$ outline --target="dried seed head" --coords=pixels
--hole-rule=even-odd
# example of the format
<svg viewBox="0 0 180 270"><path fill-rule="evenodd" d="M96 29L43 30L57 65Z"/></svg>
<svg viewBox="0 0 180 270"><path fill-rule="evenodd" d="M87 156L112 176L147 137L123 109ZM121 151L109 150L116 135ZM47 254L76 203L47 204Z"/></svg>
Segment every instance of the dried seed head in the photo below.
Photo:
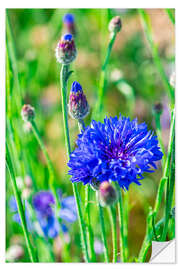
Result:
<svg viewBox="0 0 180 270"><path fill-rule="evenodd" d="M115 203L117 199L117 193L115 189L108 181L103 181L105 182L102 182L99 188L99 192L100 202L102 206L109 206Z"/></svg>
<svg viewBox="0 0 180 270"><path fill-rule="evenodd" d="M35 112L34 108L30 105L29 104L25 104L22 108L21 113L22 119L26 122L32 122L30 121L34 120L35 116Z"/></svg>
<svg viewBox="0 0 180 270"><path fill-rule="evenodd" d="M69 112L70 116L74 119L83 119L88 115L89 111L89 107L85 94L84 94L81 86L78 82L74 81L71 88L69 99Z"/></svg>
<svg viewBox="0 0 180 270"><path fill-rule="evenodd" d="M113 17L109 24L109 31L113 33L113 32L117 32L116 33L120 31L122 26L121 20L119 16L115 16L117 17Z"/></svg>
<svg viewBox="0 0 180 270"><path fill-rule="evenodd" d="M74 40L71 34L64 34L61 39L58 43L56 50L56 58L59 63L65 64L69 64L75 60L77 53Z"/></svg>

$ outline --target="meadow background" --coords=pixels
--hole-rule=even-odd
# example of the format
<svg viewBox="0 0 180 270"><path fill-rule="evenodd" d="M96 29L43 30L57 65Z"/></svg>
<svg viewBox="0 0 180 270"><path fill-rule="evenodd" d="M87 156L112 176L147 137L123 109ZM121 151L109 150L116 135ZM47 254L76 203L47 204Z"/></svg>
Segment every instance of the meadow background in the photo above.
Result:
<svg viewBox="0 0 180 270"><path fill-rule="evenodd" d="M76 61L72 64L72 68L75 72L71 75L68 85L69 90L74 79L80 82L87 97L91 112L85 121L88 125L90 121L93 107L97 99L100 71L104 59L109 38L108 23L113 16L118 15L122 18L122 30L117 36L112 52L108 68L108 83L103 100L104 104L104 113L110 116L121 114L133 118L137 117L139 122L146 121L150 129L154 130L155 126L152 109L155 102L163 102L163 113L161 117L163 142L167 149L169 137L170 116L167 93L161 77L153 60L152 54L143 29L140 16L136 9L8 9L6 13L7 46L6 57L6 117L7 121L6 128L6 137L11 143L11 155L17 177L25 178L28 174L33 179L32 196L36 191L48 189L48 170L42 153L37 142L32 133L28 132L21 118L21 109L23 104L31 104L36 110L36 121L54 166L56 175L56 186L61 188L66 196L72 195L72 186L69 180L64 140L59 77L60 65L56 62L55 53L56 45L62 34L62 18L67 12L74 14L77 31L76 46L78 52ZM131 261L138 255L146 230L146 218L149 206L153 208L159 182L162 175L160 165L158 170L152 174L147 174L140 187L132 184L129 191L130 202L128 243ZM175 33L174 27L165 9L150 9L146 11L150 17L154 42L158 45L159 55L168 78L175 69ZM8 173L6 173L6 250L15 243L20 243L24 249L24 254L19 261L29 261L29 258L21 227L12 220L12 214L9 208L9 200L13 193ZM37 247L40 260L44 262L52 261L52 257L57 261L62 261L61 255L62 249L56 240L49 243L53 252L51 257L41 236L37 239L32 238L33 245ZM78 224L77 220L70 228L70 240L69 251L72 262L78 262L83 260L79 243L80 239ZM92 191L90 200L92 205L91 216L96 241L101 241L98 215L96 208L95 195ZM74 120L69 119L69 124L72 148L74 149L79 127ZM111 234L108 216L105 210L106 227L108 234L108 246L111 246ZM78 184L83 202L84 196L82 184ZM98 261L103 260L103 254L98 254ZM158 215L162 218L162 208Z"/></svg>

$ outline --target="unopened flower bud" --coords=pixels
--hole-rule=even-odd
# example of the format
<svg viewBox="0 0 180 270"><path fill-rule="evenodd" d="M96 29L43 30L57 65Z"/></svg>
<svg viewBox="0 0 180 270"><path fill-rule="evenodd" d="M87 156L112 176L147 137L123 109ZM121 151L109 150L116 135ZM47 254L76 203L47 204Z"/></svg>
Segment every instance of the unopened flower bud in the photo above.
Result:
<svg viewBox="0 0 180 270"><path fill-rule="evenodd" d="M31 188L32 186L32 180L30 176L28 175L26 175L24 179L25 184L27 188Z"/></svg>
<svg viewBox="0 0 180 270"><path fill-rule="evenodd" d="M30 105L29 104L25 104L22 109L21 112L22 119L26 122L32 122L30 121L34 120L35 116L35 112L34 108Z"/></svg>
<svg viewBox="0 0 180 270"><path fill-rule="evenodd" d="M119 16L114 16L116 17L113 17L109 24L109 28L108 26L110 32L116 32L116 33L120 31L122 26L121 20Z"/></svg>
<svg viewBox="0 0 180 270"><path fill-rule="evenodd" d="M14 246L10 246L6 252L6 260L9 262L13 262L18 260L24 256L24 250L22 246L18 245L12 245Z"/></svg>
<svg viewBox="0 0 180 270"><path fill-rule="evenodd" d="M175 87L175 72L173 72L170 77L170 84L174 89Z"/></svg>
<svg viewBox="0 0 180 270"><path fill-rule="evenodd" d="M56 57L58 62L64 64L68 64L75 60L77 53L74 40L71 34L64 34L61 39L58 43L56 50Z"/></svg>
<svg viewBox="0 0 180 270"><path fill-rule="evenodd" d="M68 13L69 14L65 14L63 18L64 28L65 32L68 33L72 34L74 37L76 33L75 21L74 23L74 17L73 15Z"/></svg>
<svg viewBox="0 0 180 270"><path fill-rule="evenodd" d="M28 200L31 195L32 191L32 189L28 188L24 188L22 192L22 197L24 200Z"/></svg>
<svg viewBox="0 0 180 270"><path fill-rule="evenodd" d="M153 109L153 113L157 114L161 114L163 110L163 106L162 103L158 102L154 104Z"/></svg>
<svg viewBox="0 0 180 270"><path fill-rule="evenodd" d="M92 180L90 185L93 190L95 191L99 190L99 185L100 187L101 182L96 180L97 179L92 178L94 179Z"/></svg>
<svg viewBox="0 0 180 270"><path fill-rule="evenodd" d="M85 94L84 94L81 86L78 82L74 81L71 88L69 99L69 112L70 116L74 119L82 119L86 117L88 115L89 111L89 107Z"/></svg>
<svg viewBox="0 0 180 270"><path fill-rule="evenodd" d="M109 206L115 203L117 199L117 193L113 186L107 181L103 181L105 182L102 182L99 188L99 192L100 202L102 206Z"/></svg>

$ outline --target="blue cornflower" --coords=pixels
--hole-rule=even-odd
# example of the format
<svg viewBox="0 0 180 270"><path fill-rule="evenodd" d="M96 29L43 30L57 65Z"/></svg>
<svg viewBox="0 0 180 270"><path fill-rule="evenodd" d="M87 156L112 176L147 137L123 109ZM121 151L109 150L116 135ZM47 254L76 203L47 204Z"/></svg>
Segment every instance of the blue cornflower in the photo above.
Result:
<svg viewBox="0 0 180 270"><path fill-rule="evenodd" d="M94 181L98 182L109 181L117 181L120 187L128 190L129 186L133 182L140 185L139 179L140 180L144 178L142 174L145 172L153 172L152 168L157 169L155 162L161 159L163 155L158 145L157 136L154 136L152 131L148 131L147 126L145 123L138 124L137 119L130 121L130 118L120 116L118 117L107 117L104 119L104 123L96 122L94 119L91 123L91 125L85 128L84 132L78 135L77 144L77 148L71 153L68 165L71 168L68 173L72 176L71 179L72 182L82 182L85 184L93 184Z"/></svg>
<svg viewBox="0 0 180 270"><path fill-rule="evenodd" d="M58 214L62 221L60 225L55 215L56 208L55 204L55 200L53 194L49 191L40 191L34 195L32 203L35 210L37 219L42 230L45 236L49 238L55 238L59 234L60 228L64 233L68 232L68 223L72 223L76 221L77 217L76 205L74 197L70 196L63 198L61 190L58 191L59 198L61 202L61 208ZM37 228L30 214L30 207L26 201L25 204L25 213L27 225L29 231L36 231ZM9 202L10 210L13 214L13 220L21 225L21 223L15 198L16 197L12 196ZM39 234L39 229L38 232Z"/></svg>
<svg viewBox="0 0 180 270"><path fill-rule="evenodd" d="M60 227L60 225L55 215L55 200L53 194L49 191L40 191L34 196L33 201L33 205L37 214L37 218L42 229L46 237L52 238L56 237L59 233ZM65 223L67 222L70 223L74 222L77 218L75 200L73 196L65 197L67 198L62 198L62 196L61 192L59 192L59 196L61 203L61 207L60 211L59 216L63 221L61 225L61 230L62 228L63 232L67 232L69 230L68 229Z"/></svg>

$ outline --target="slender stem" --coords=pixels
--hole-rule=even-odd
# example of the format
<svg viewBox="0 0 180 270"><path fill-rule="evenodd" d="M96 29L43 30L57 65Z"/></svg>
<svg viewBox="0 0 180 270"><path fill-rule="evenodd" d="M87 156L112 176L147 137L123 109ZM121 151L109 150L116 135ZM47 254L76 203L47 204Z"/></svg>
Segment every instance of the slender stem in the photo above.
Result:
<svg viewBox="0 0 180 270"><path fill-rule="evenodd" d="M69 65L62 65L62 67L60 75L61 88L62 106L63 121L64 129L65 141L67 153L68 160L71 152L70 140L69 133L68 121L67 106L67 74L69 69Z"/></svg>
<svg viewBox="0 0 180 270"><path fill-rule="evenodd" d="M138 259L138 262L143 262L145 261L148 250L151 245L152 239L152 218L153 214L152 211L150 211L147 218L147 223L146 234L140 251Z"/></svg>
<svg viewBox="0 0 180 270"><path fill-rule="evenodd" d="M106 76L106 72L109 61L110 56L114 42L115 42L117 32L116 34L115 31L112 35L108 45L107 52L105 59L105 61L102 67L100 77L99 91L98 96L97 108L97 112L100 112L102 108L103 99L104 95L105 88Z"/></svg>
<svg viewBox="0 0 180 270"><path fill-rule="evenodd" d="M119 222L120 228L120 248L121 260L122 262L126 262L127 258L126 257L127 252L126 249L128 248L127 245L127 240L125 236L125 232L124 225L125 227L124 221L124 217L123 204L122 193L120 189L119 192L118 209ZM117 184L117 188L119 189L119 187Z"/></svg>
<svg viewBox="0 0 180 270"><path fill-rule="evenodd" d="M172 9L168 9L167 7L166 11L172 23L175 25L175 17L173 13Z"/></svg>
<svg viewBox="0 0 180 270"><path fill-rule="evenodd" d="M7 161L6 166L7 164L7 167L10 177L13 188L14 195L16 200L18 211L20 218L24 235L28 251L31 262L36 262L37 260L36 256L35 256L33 248L31 243L30 240L28 231L25 216L25 211L23 207L21 199L16 182L14 171L10 155L8 145L6 145Z"/></svg>
<svg viewBox="0 0 180 270"><path fill-rule="evenodd" d="M128 224L129 214L128 216L129 212L129 192L126 192L124 195L124 202L123 206L124 212L124 224L123 228L124 234L124 256L126 261L127 261L129 253L128 248Z"/></svg>
<svg viewBox="0 0 180 270"><path fill-rule="evenodd" d="M105 225L104 220L103 209L100 204L99 201L98 192L96 193L97 199L97 205L99 209L99 214L101 229L101 235L104 246L104 252L105 262L107 262L108 264L109 260L108 249L107 245L106 236Z"/></svg>
<svg viewBox="0 0 180 270"><path fill-rule="evenodd" d="M153 234L152 224L153 220L153 213L150 211L147 218L147 226L146 233L143 243L141 247L141 250L140 250L138 258L138 262L144 262L146 260L146 256L150 246L151 246ZM156 232L163 223L164 223L164 218L162 218L155 226L155 227Z"/></svg>
<svg viewBox="0 0 180 270"><path fill-rule="evenodd" d="M54 184L55 179L54 170L52 163L46 148L42 140L37 127L36 123L33 121L31 122L32 128L32 130L41 148L46 159L47 164L49 172L49 186L52 191L54 195L56 200L56 204L60 210L60 201L57 194L55 187L55 182Z"/></svg>
<svg viewBox="0 0 180 270"><path fill-rule="evenodd" d="M161 178L157 194L156 199L154 210L154 216L155 218L160 207L160 203L161 204L164 191L165 185L166 184L168 183L168 179L170 167L171 158L172 154L173 145L175 129L175 117L174 110L172 110L171 119L171 123L170 134L169 138L170 138L169 142L168 151L165 164L164 169L163 177Z"/></svg>
<svg viewBox="0 0 180 270"><path fill-rule="evenodd" d="M152 56L158 71L159 71L161 78L163 82L168 95L170 99L172 104L174 104L174 91L169 82L162 64L161 61L159 54L157 45L154 42L152 36L152 29L150 20L149 16L146 11L142 10L144 9L139 9L139 14L140 12L141 17L144 27L145 33L151 49Z"/></svg>
<svg viewBox="0 0 180 270"><path fill-rule="evenodd" d="M162 163L162 168L164 168L166 158L166 154L164 145L162 139L161 126L160 119L160 115L159 113L155 113L155 119L156 127L156 131L158 138L159 143L163 154Z"/></svg>
<svg viewBox="0 0 180 270"><path fill-rule="evenodd" d="M166 190L166 199L165 216L165 222L161 240L164 241L166 238L168 228L170 211L171 211L171 207L173 198L174 185L175 181L175 117L173 117L172 126L172 130L170 140L171 158L171 166L169 163L170 172L168 176L168 178Z"/></svg>
<svg viewBox="0 0 180 270"><path fill-rule="evenodd" d="M92 262L95 262L96 261L96 257L94 249L94 237L91 224L90 213L89 196L90 198L90 187L91 186L87 185L85 187L85 208L87 219L86 225L87 227L87 234L88 242L88 246L90 257Z"/></svg>
<svg viewBox="0 0 180 270"><path fill-rule="evenodd" d="M83 119L79 119L78 122L79 130L80 132L85 129L85 124Z"/></svg>
<svg viewBox="0 0 180 270"><path fill-rule="evenodd" d="M113 258L112 262L115 263L117 262L117 252L118 254L117 247L117 235L116 220L116 215L115 210L113 206L112 206L108 208L110 217L111 225L112 229L112 233L113 249Z"/></svg>
<svg viewBox="0 0 180 270"><path fill-rule="evenodd" d="M49 187L52 191L55 198L57 208L56 215L59 222L60 224L62 220L59 216L59 213L61 206L60 200L56 191L55 182L55 177L53 165L46 148L40 135L39 131L35 122L33 120L31 123L32 126L32 130L41 148L46 159L47 164L49 172ZM64 236L62 230L60 230L60 237L64 244L64 248L63 257L64 257L66 261L70 261L70 259L69 255L67 251L67 245L64 240Z"/></svg>
<svg viewBox="0 0 180 270"><path fill-rule="evenodd" d="M86 220L87 235L88 243L88 248L91 260L93 263L96 259L96 257L94 249L94 238L93 231L91 226L90 217L90 209L89 205L90 189L89 185L86 185L85 188L85 210L87 219ZM84 130L85 128L85 124L83 119L79 119L78 122L79 130L80 132Z"/></svg>
<svg viewBox="0 0 180 270"><path fill-rule="evenodd" d="M61 87L62 107L63 119L64 129L65 141L67 153L67 157L69 161L69 159L71 151L70 141L69 132L68 122L67 113L67 95L66 97L67 89L67 82L68 70L69 66L67 65L62 65L61 73L60 77ZM87 243L86 234L86 230L84 222L82 213L81 204L80 198L76 183L72 183L74 196L75 197L78 215L78 219L80 228L80 232L82 245L83 254L86 262L89 262L88 248Z"/></svg>

